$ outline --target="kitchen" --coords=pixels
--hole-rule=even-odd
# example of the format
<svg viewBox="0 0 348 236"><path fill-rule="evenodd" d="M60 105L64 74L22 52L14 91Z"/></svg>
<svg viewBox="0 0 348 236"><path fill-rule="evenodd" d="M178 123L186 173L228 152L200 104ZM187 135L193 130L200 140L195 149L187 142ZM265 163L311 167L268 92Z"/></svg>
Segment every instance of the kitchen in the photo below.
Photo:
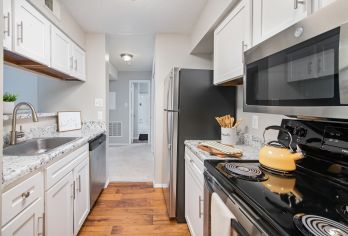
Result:
<svg viewBox="0 0 348 236"><path fill-rule="evenodd" d="M168 2L141 0L104 1L30 0L3 0L3 57L1 81L3 96L2 158L1 235L270 235L348 235L347 207L348 203L346 144L347 115L346 110L346 39L348 3L344 0L266 0L181 0ZM115 171L110 164L111 117L110 100L112 77L119 81L126 72L148 72L152 71L148 80L151 88L150 125L147 132L153 163L153 179L149 182L114 182L111 177ZM122 107L129 111L129 101L116 104L115 112ZM152 50L140 55L136 49L139 45ZM128 132L127 120L118 128L123 133ZM139 38L132 45L129 37ZM112 45L123 45L119 52ZM130 167L138 164L129 158ZM115 100L120 101L118 91Z"/></svg>

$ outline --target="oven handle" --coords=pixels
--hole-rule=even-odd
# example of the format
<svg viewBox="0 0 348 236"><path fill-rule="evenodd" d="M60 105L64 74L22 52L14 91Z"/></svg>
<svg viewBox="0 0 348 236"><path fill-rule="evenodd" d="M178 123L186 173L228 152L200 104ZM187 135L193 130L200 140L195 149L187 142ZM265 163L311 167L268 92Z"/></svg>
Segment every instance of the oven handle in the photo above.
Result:
<svg viewBox="0 0 348 236"><path fill-rule="evenodd" d="M238 221L234 219L231 219L231 223L232 231L233 229L236 233L237 231L238 236L249 236L248 232L244 229L242 225L240 225Z"/></svg>

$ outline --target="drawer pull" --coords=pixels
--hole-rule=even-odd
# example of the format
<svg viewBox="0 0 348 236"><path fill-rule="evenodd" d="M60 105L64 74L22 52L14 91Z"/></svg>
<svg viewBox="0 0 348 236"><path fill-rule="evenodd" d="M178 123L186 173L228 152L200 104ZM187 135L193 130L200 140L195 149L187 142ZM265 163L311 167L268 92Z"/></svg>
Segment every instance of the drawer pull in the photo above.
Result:
<svg viewBox="0 0 348 236"><path fill-rule="evenodd" d="M23 199L25 199L29 197L30 196L30 192L29 191L27 192L22 193L22 195L21 195Z"/></svg>

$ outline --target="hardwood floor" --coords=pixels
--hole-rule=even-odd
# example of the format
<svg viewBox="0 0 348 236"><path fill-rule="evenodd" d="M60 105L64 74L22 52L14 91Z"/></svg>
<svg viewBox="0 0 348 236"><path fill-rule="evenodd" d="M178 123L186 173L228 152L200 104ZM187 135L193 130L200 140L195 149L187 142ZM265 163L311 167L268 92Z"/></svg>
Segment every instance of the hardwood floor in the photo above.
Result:
<svg viewBox="0 0 348 236"><path fill-rule="evenodd" d="M105 236L109 235L140 236L189 236L190 234L186 224L178 224L174 221L169 220L166 213L166 208L161 189L154 189L151 183L110 183L107 189L105 189L94 207L90 213L81 230L78 236Z"/></svg>

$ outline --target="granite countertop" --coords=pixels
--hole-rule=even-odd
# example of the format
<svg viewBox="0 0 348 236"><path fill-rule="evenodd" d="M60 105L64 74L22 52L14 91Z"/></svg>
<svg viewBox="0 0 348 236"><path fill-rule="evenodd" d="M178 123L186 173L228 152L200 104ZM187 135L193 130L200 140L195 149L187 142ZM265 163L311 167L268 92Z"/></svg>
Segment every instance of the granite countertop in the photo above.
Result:
<svg viewBox="0 0 348 236"><path fill-rule="evenodd" d="M204 140L188 140L184 142L186 146L187 147L195 154L199 157L202 162L204 162L204 160L213 159L227 159L248 160L258 160L259 152L260 148L258 147L254 147L249 145L241 144L236 145L235 147L243 151L243 156L240 158L223 158L211 155L207 152L202 150L197 147L201 142L206 141Z"/></svg>
<svg viewBox="0 0 348 236"><path fill-rule="evenodd" d="M70 152L86 144L91 140L101 134L106 132L105 126L101 123L97 122L91 122L87 124L84 124L81 130L72 131L59 133L60 132L49 132L38 135L35 137L76 137L77 139L73 141L63 145L47 153L35 156L3 156L3 166L2 187L4 188L10 184L18 180L26 175L31 173L48 164L52 161L60 157L65 154Z"/></svg>

